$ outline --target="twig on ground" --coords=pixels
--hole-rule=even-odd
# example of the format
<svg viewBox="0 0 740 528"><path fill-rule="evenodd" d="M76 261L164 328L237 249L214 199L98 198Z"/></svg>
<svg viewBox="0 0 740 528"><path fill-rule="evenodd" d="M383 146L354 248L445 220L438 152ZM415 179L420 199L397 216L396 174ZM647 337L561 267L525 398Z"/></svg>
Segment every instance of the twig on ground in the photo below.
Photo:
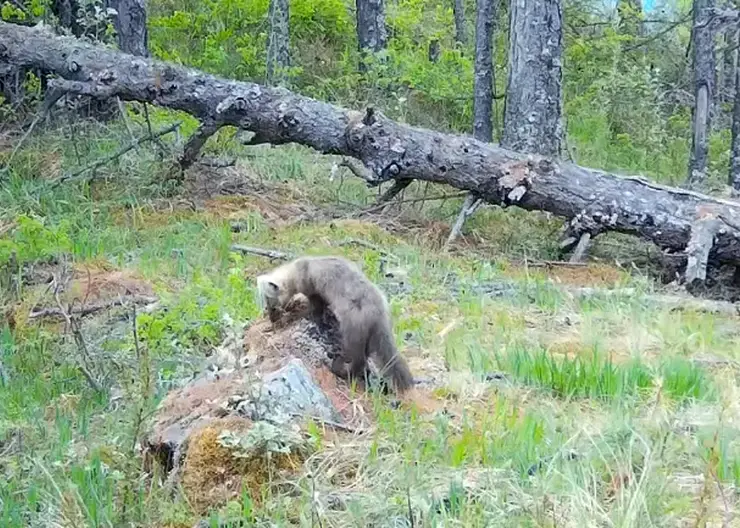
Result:
<svg viewBox="0 0 740 528"><path fill-rule="evenodd" d="M400 179L394 181L393 185L382 194L378 199L376 205L385 204L389 202L410 185L414 180L412 179Z"/></svg>
<svg viewBox="0 0 740 528"><path fill-rule="evenodd" d="M102 387L87 367L85 363L91 359L78 322L76 318L72 316L72 306L70 305L67 310L64 309L59 296L60 283L58 278L55 273L53 276L54 290L54 297L59 309L59 313L65 318L67 327L72 334L76 345L82 357L82 361L77 361L77 366L80 371L90 386L95 392L102 393L103 391Z"/></svg>
<svg viewBox="0 0 740 528"><path fill-rule="evenodd" d="M153 141L158 145L162 152L166 152L167 150L164 144L159 140L159 136L153 135L153 130L149 114L148 107L148 103L144 102L143 104L144 108L144 112L149 136L149 139Z"/></svg>
<svg viewBox="0 0 740 528"><path fill-rule="evenodd" d="M202 157L198 160L198 164L204 166L217 169L231 167L236 165L237 159L236 157L218 158L214 158Z"/></svg>
<svg viewBox="0 0 740 528"><path fill-rule="evenodd" d="M70 308L67 312L60 308L47 308L36 311L32 311L29 315L29 319L35 319L47 317L65 317L72 315L83 317L108 308L130 304L151 304L156 302L158 298L147 296L133 295L121 297L103 302L80 306L75 308Z"/></svg>
<svg viewBox="0 0 740 528"><path fill-rule="evenodd" d="M291 417L297 418L301 418L313 420L323 425L329 426L338 430L355 434L363 434L369 431L367 429L357 428L344 424L343 424L316 416L292 412L293 413L289 413Z"/></svg>
<svg viewBox="0 0 740 528"><path fill-rule="evenodd" d="M531 261L525 260L525 265L529 267L587 267L589 264L582 262L556 261L547 260L539 261Z"/></svg>
<svg viewBox="0 0 740 528"><path fill-rule="evenodd" d="M87 165L70 175L65 175L58 178L52 182L53 186L57 186L67 181L77 179L83 174L88 171L92 171L106 164L119 158L123 155L132 150L142 143L154 140L160 137L173 132L179 128L182 123L178 122L170 126L157 132L152 136L143 136L125 146L113 154L99 159L92 163Z"/></svg>
<svg viewBox="0 0 740 528"><path fill-rule="evenodd" d="M354 245L360 246L376 251L382 255L396 259L398 258L391 253L383 249L377 245L367 241L361 239L353 238L347 238L337 243L339 246Z"/></svg>
<svg viewBox="0 0 740 528"><path fill-rule="evenodd" d="M238 244L233 244L230 249L233 251L248 254L252 254L269 258L275 260L290 260L294 257L291 254L278 251L246 246Z"/></svg>

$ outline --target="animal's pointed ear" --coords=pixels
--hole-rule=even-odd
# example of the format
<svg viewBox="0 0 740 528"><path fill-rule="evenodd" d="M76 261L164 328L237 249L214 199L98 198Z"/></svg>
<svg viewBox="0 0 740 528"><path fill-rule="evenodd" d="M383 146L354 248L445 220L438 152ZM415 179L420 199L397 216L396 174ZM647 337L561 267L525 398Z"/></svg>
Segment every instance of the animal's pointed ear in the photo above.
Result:
<svg viewBox="0 0 740 528"><path fill-rule="evenodd" d="M275 282L269 281L267 283L268 293L272 295L277 295L279 292L279 286Z"/></svg>
<svg viewBox="0 0 740 528"><path fill-rule="evenodd" d="M262 295L267 298L272 298L276 297L279 293L279 286L273 281L269 280L268 276L262 275L257 278L258 288L261 294Z"/></svg>

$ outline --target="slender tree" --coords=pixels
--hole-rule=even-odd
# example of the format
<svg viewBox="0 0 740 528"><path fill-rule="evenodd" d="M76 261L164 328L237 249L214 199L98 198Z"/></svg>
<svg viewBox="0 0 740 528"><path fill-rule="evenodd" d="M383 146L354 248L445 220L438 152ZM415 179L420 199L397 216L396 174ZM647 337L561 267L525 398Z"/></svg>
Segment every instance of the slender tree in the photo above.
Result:
<svg viewBox="0 0 740 528"><path fill-rule="evenodd" d="M494 70L492 48L494 24L496 13L495 4L496 0L477 0L476 9L475 57L474 70L473 136L480 141L489 142L493 141L493 102ZM466 219L473 214L482 202L472 191L466 197L461 209L448 237L446 244L452 243L460 234Z"/></svg>
<svg viewBox="0 0 740 528"><path fill-rule="evenodd" d="M145 57L149 55L148 50L148 40L146 6L145 0L108 0L108 7L115 9L117 14L114 17L114 25L117 35L118 46L124 52L139 56Z"/></svg>
<svg viewBox="0 0 740 528"><path fill-rule="evenodd" d="M286 70L290 64L290 45L289 0L270 0L268 12L269 24L269 33L267 47L267 52L266 71L267 83L271 85L279 85L284 83L286 78Z"/></svg>
<svg viewBox="0 0 740 528"><path fill-rule="evenodd" d="M717 88L722 92L722 102L728 102L734 99L736 80L736 70L738 66L738 46L740 42L738 38L740 32L737 27L728 27L725 32L724 73L724 81L723 86Z"/></svg>
<svg viewBox="0 0 740 528"><path fill-rule="evenodd" d="M714 0L694 0L693 9L693 24L692 39L694 83L694 97L692 143L686 186L690 188L701 184L705 181L708 159L708 142L707 137L710 126L710 106L713 100L715 70L713 29L711 23L711 11L714 6Z"/></svg>
<svg viewBox="0 0 740 528"><path fill-rule="evenodd" d="M81 36L83 32L83 28L78 22L79 3L75 0L52 0L50 5L51 11L58 20L60 26L70 32L77 37Z"/></svg>
<svg viewBox="0 0 740 528"><path fill-rule="evenodd" d="M368 53L374 53L385 49L387 44L387 29L385 23L385 4L384 0L356 0L356 24L359 50L362 58ZM361 59L360 66L360 70L364 69L363 63Z"/></svg>
<svg viewBox="0 0 740 528"><path fill-rule="evenodd" d="M453 0L453 12L455 27L455 41L463 46L467 45L467 34L465 20L464 0Z"/></svg>
<svg viewBox="0 0 740 528"><path fill-rule="evenodd" d="M481 141L491 142L493 138L493 124L492 119L494 74L492 56L492 45L495 10L495 0L477 0L474 77L473 128L474 136Z"/></svg>
<svg viewBox="0 0 740 528"><path fill-rule="evenodd" d="M740 88L740 69L736 63L734 71L735 76L734 84L735 88L734 97L734 103L731 130L731 145L729 175L729 183L735 191L740 191Z"/></svg>
<svg viewBox="0 0 740 528"><path fill-rule="evenodd" d="M504 128L501 144L510 149L556 157L560 157L563 141L562 110L562 67L563 33L562 21L563 9L562 0L513 0L510 8L509 71L504 112Z"/></svg>

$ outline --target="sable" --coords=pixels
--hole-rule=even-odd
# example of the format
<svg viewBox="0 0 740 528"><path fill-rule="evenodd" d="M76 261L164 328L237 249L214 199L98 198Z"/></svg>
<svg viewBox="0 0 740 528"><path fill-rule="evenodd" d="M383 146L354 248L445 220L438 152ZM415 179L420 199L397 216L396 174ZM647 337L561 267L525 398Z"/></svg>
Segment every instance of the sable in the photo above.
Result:
<svg viewBox="0 0 740 528"><path fill-rule="evenodd" d="M337 376L347 379L364 377L367 371L367 359L374 356L381 375L388 379L396 392L403 392L414 386L414 380L406 362L396 348L393 336L388 304L384 295L362 272L358 267L347 260L339 257L301 257L278 267L271 272L257 277L259 301L268 311L273 322L279 321L287 313L307 314L311 312L319 317L330 311L339 323L342 347L342 353L333 358L331 370Z"/></svg>

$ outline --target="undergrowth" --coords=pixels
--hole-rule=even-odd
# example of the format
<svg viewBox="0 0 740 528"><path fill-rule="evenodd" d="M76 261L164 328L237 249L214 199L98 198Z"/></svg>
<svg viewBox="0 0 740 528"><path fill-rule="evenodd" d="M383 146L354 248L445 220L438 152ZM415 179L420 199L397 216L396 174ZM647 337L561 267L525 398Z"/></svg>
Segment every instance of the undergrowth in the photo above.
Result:
<svg viewBox="0 0 740 528"><path fill-rule="evenodd" d="M329 182L332 161L295 147L244 149L229 131L218 146L246 161L203 178L240 177L264 186L258 194L239 196L210 195L193 183L205 168L195 166L181 189L157 180L171 158L152 145L79 180L56 185L55 178L111 151L127 137L123 127L85 125L75 148L71 148L64 128L31 136L13 161L0 189L0 300L9 310L0 330L0 479L0 526L193 526L200 517L214 523L242 517L282 525L310 525L318 514L326 527L408 522L409 503L418 525L668 525L695 517L698 477L708 473L727 489L740 483L740 444L733 428L737 385L732 370L738 358L735 320L718 314L669 310L651 302L652 283L646 275L604 262L574 269L528 267L521 263L557 258L553 235L560 223L544 216L490 208L477 215L466 238L449 252L439 250L462 198L404 204L371 221L348 217L375 194L347 175ZM254 277L275 265L262 257L231 252L232 242L301 254L340 254L355 260L388 293L397 343L419 376L441 379L416 405L395 407L382 395L372 395L374 430L345 444L326 436L320 426L310 430L314 451L289 487L272 482L256 496L246 492L201 514L177 490L173 493L143 470L136 442L163 396L195 375L235 322L245 323L257 317ZM60 322L28 317L36 304L50 299L47 273L58 274L65 266L88 273L128 272L160 297L157 310L90 319L82 328L94 369L103 381L102 392L93 387L79 367L81 353ZM633 294L574 299L567 290L568 285L632 289ZM424 197L448 191L414 185L405 196ZM293 223L296 203L309 213L305 220ZM156 127L167 121L165 113L151 112Z"/></svg>

